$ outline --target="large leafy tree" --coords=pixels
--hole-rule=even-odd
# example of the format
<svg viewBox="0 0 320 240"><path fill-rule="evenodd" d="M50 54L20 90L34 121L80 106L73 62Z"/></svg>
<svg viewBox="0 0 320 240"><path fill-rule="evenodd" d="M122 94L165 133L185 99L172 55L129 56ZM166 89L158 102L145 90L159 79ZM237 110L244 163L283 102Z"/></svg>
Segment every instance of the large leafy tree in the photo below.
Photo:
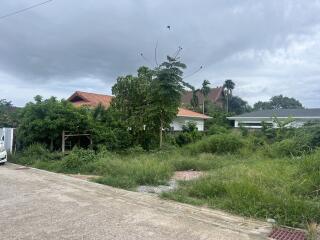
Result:
<svg viewBox="0 0 320 240"><path fill-rule="evenodd" d="M18 119L17 115L18 111L18 108L14 107L11 102L7 101L4 99L0 99L0 128L3 127L17 127L18 123Z"/></svg>
<svg viewBox="0 0 320 240"><path fill-rule="evenodd" d="M233 89L235 88L235 84L232 80L228 79L229 80L226 80L223 86L226 99L226 111L229 112L229 103L232 96Z"/></svg>
<svg viewBox="0 0 320 240"><path fill-rule="evenodd" d="M154 72L154 71L146 67L139 67L137 76L128 75L123 77L118 77L116 84L112 88L112 92L115 97L112 102L112 107L121 114L119 114L120 119L127 128L131 133L135 142L141 144L141 141L144 141L146 130L150 128L150 118L148 117L148 113L150 109L151 100L150 98L151 84Z"/></svg>
<svg viewBox="0 0 320 240"><path fill-rule="evenodd" d="M69 102L65 100L60 101L53 97L43 100L41 96L35 96L35 102L29 102L22 110L19 117L20 118L20 122L18 130L18 142L24 146L37 142L48 145L52 151L53 150L59 148L61 141L61 135L63 130L77 132L81 132L89 129L89 125L88 110L81 108L76 108Z"/></svg>
<svg viewBox="0 0 320 240"><path fill-rule="evenodd" d="M150 116L153 120L155 128L159 130L159 144L160 148L162 147L163 137L163 129L169 127L170 124L176 117L177 112L181 102L181 97L184 86L190 86L184 82L182 77L183 71L186 67L185 63L181 63L178 59L167 56L167 61L163 62L155 71L155 77L152 82L151 87L151 98L151 107Z"/></svg>
<svg viewBox="0 0 320 240"><path fill-rule="evenodd" d="M112 103L112 107L121 113L121 118L125 123L128 129L131 133L135 142L148 148L145 143L153 141L153 136L158 135L160 148L162 146L163 130L168 127L175 117L181 102L181 95L184 87L193 88L182 80L183 70L186 66L175 58L167 56L167 60L154 69L150 69L146 67L139 68L137 76L133 76L129 75L124 77L119 77L116 84L113 86L112 91L115 97Z"/></svg>
<svg viewBox="0 0 320 240"><path fill-rule="evenodd" d="M294 98L290 98L282 95L276 95L278 96L274 96L268 101L264 102L260 101L254 104L253 109L256 110L275 109L299 109L303 108L303 106L300 102L300 101Z"/></svg>
<svg viewBox="0 0 320 240"><path fill-rule="evenodd" d="M245 101L241 98L237 96L233 96L230 98L229 105L229 111L230 113L241 114L246 112L250 112L252 109L252 107Z"/></svg>

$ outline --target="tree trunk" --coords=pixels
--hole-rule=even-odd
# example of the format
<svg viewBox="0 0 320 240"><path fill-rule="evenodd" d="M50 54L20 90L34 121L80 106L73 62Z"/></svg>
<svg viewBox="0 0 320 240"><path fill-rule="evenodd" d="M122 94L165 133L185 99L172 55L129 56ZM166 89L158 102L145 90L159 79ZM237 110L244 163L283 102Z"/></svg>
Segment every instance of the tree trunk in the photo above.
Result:
<svg viewBox="0 0 320 240"><path fill-rule="evenodd" d="M227 96L227 103L226 106L227 104L226 108L227 114L229 111L229 93Z"/></svg>
<svg viewBox="0 0 320 240"><path fill-rule="evenodd" d="M203 102L202 106L203 110L203 115L205 112L205 105L204 107L205 101L203 97Z"/></svg>
<svg viewBox="0 0 320 240"><path fill-rule="evenodd" d="M159 147L162 148L163 140L163 134L162 136L163 132L162 129L163 131L163 124L161 119L160 123L160 127L159 138Z"/></svg>
<svg viewBox="0 0 320 240"><path fill-rule="evenodd" d="M50 151L53 151L54 146L53 145L53 139L51 139L50 142Z"/></svg>

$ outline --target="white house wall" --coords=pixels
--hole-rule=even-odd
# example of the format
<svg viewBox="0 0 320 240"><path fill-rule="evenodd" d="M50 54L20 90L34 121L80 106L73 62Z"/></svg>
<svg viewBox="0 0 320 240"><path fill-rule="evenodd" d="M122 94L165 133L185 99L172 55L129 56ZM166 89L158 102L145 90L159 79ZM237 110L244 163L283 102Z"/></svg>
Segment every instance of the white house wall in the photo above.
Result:
<svg viewBox="0 0 320 240"><path fill-rule="evenodd" d="M238 128L241 125L246 128L258 129L262 128L261 123L263 122L261 121L241 121L235 120L234 123L234 127ZM301 120L296 120L288 124L287 127L291 127L296 128L302 127L308 120L304 120L300 119ZM273 128L277 128L277 126L275 122L271 121L264 121L265 123L269 123L273 125ZM253 125L247 126L245 125L248 124L257 124L257 126L251 126Z"/></svg>
<svg viewBox="0 0 320 240"><path fill-rule="evenodd" d="M184 125L185 127L189 122L193 122L195 123L197 128L198 128L198 131L204 131L204 121L203 119L193 118L183 117L179 117L175 119L170 126L172 127L174 131L182 131Z"/></svg>
<svg viewBox="0 0 320 240"><path fill-rule="evenodd" d="M13 137L14 129L12 128L0 128L0 139L2 139L3 137L5 148L8 152L12 152L13 150Z"/></svg>

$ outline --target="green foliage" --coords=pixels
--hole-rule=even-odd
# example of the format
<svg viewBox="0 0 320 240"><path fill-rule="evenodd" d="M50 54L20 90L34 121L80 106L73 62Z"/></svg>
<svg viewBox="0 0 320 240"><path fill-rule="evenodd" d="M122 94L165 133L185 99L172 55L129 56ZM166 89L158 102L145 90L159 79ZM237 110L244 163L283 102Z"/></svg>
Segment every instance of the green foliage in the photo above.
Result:
<svg viewBox="0 0 320 240"><path fill-rule="evenodd" d="M20 151L17 155L13 155L10 157L12 157L10 161L16 163L30 166L38 162L44 162L51 161L60 160L62 156L61 153L50 153L44 145L38 144L32 144L27 147L21 152Z"/></svg>
<svg viewBox="0 0 320 240"><path fill-rule="evenodd" d="M113 107L106 109L100 106L93 110L92 115L92 119L90 123L91 127L90 128L92 132L93 137L93 141L96 146L100 145L104 145L108 150L117 151L123 150L133 146L134 142L133 138L138 136L134 136L133 132L128 130L127 124L121 120L121 112L118 111Z"/></svg>
<svg viewBox="0 0 320 240"><path fill-rule="evenodd" d="M153 143L155 136L159 133L160 146L162 143L162 130L169 127L171 123L176 116L181 100L181 95L183 90L183 86L191 87L182 80L183 69L186 67L185 64L179 62L176 58L172 58L168 56L167 61L163 62L160 66L153 70L143 67L139 68L137 77L129 75L124 77L119 77L116 84L113 86L112 91L115 96L112 106L120 113L120 119L131 132L134 143L142 146L146 149L150 149L150 143Z"/></svg>
<svg viewBox="0 0 320 240"><path fill-rule="evenodd" d="M118 118L122 125L129 129L132 136L132 141L136 144L144 145L144 139L147 138L148 131L153 128L153 124L149 117L149 113L151 104L150 93L152 81L152 76L154 76L154 71L145 67L139 67L137 76L133 76L129 75L124 77L119 77L116 84L112 88L112 92L115 96L112 103L112 107L118 112Z"/></svg>
<svg viewBox="0 0 320 240"><path fill-rule="evenodd" d="M310 155L304 156L302 160L299 163L299 171L296 176L297 179L299 179L299 184L291 189L297 194L300 194L307 197L318 197L319 199L320 193L320 149L318 149L315 153Z"/></svg>
<svg viewBox="0 0 320 240"><path fill-rule="evenodd" d="M288 138L290 139L285 139L279 142L274 143L271 147L273 152L274 155L275 153L275 156L283 157L288 156L300 156L311 151L310 146L309 148L308 143L305 139L297 138Z"/></svg>
<svg viewBox="0 0 320 240"><path fill-rule="evenodd" d="M220 107L210 102L206 102L206 108L205 112L212 118L205 121L205 129L209 129L211 126L216 125L227 127L230 127L230 121L226 118L228 117L232 115L232 114L226 112Z"/></svg>
<svg viewBox="0 0 320 240"><path fill-rule="evenodd" d="M230 96L229 103L229 112L230 112L237 115L243 113L252 111L252 107L245 101L241 98L237 96Z"/></svg>
<svg viewBox="0 0 320 240"><path fill-rule="evenodd" d="M235 153L239 151L244 145L244 143L240 136L233 134L216 134L218 135L213 135L205 138L195 143L188 146L188 149L193 153L219 153L217 154L226 153Z"/></svg>
<svg viewBox="0 0 320 240"><path fill-rule="evenodd" d="M205 204L213 208L223 209L246 216L265 219L272 218L276 219L277 223L297 227L304 227L306 223L312 221L319 222L320 220L318 199L310 200L301 197L292 193L292 189L297 189L298 184L303 178L297 177L297 174L301 174L299 168L300 162L289 162L284 159L267 160L264 158L251 158L241 162L236 162L216 167L205 176L197 180L182 184L178 190L172 193L166 193L164 197L192 204ZM310 170L315 173L318 170Z"/></svg>
<svg viewBox="0 0 320 240"><path fill-rule="evenodd" d="M181 103L181 95L183 91L183 86L189 86L184 82L182 78L183 72L182 70L186 68L186 65L180 62L175 58L167 56L167 61L162 63L155 71L155 77L151 84L150 94L151 104L150 112L148 113L156 129L160 132L159 137L160 148L162 145L162 129L168 128L170 124L176 117L177 112L179 107Z"/></svg>
<svg viewBox="0 0 320 240"><path fill-rule="evenodd" d="M253 110L258 111L256 110L275 109L290 109L303 108L302 104L297 100L293 98L286 97L282 95L277 95L279 96L273 96L269 101L265 102L260 101L254 104L253 109Z"/></svg>
<svg viewBox="0 0 320 240"><path fill-rule="evenodd" d="M92 150L86 150L76 148L63 158L62 167L63 172L70 173L77 173L82 172L82 168L89 163L94 161L96 157L95 152Z"/></svg>
<svg viewBox="0 0 320 240"><path fill-rule="evenodd" d="M229 108L230 100L232 96L232 92L235 87L235 83L231 80L230 79L226 80L223 86L225 98L226 100L226 111L229 112Z"/></svg>
<svg viewBox="0 0 320 240"><path fill-rule="evenodd" d="M12 103L4 99L0 99L0 127L13 127L13 128L17 127L18 123L18 109L12 105Z"/></svg>
<svg viewBox="0 0 320 240"><path fill-rule="evenodd" d="M207 132L208 135L223 134L228 133L229 130L226 127L218 125L212 124L214 125L211 125Z"/></svg>
<svg viewBox="0 0 320 240"><path fill-rule="evenodd" d="M39 96L35 96L35 103L30 102L22 109L19 116L20 124L17 133L17 139L22 147L26 147L33 143L39 143L44 144L52 150L57 149L61 146L61 135L63 130L67 131L80 132L88 130L89 123L87 111L84 109L75 108L70 102L63 100L60 101L53 97L44 100Z"/></svg>
<svg viewBox="0 0 320 240"><path fill-rule="evenodd" d="M200 139L201 139L202 135L198 130L195 123L193 122L188 122L186 126L183 126L183 131L178 133L175 138L175 142L180 146L182 146L190 143L195 142Z"/></svg>

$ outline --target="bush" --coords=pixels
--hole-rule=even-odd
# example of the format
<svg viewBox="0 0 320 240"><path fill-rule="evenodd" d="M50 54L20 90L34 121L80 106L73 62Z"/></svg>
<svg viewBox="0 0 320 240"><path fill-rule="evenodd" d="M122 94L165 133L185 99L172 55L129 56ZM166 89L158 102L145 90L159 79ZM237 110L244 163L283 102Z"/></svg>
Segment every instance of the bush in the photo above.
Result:
<svg viewBox="0 0 320 240"><path fill-rule="evenodd" d="M187 122L189 123L185 126L183 126L182 132L180 132L176 135L175 140L175 141L179 146L183 146L184 145L189 144L198 140L201 139L202 135L198 130L195 123L193 122Z"/></svg>
<svg viewBox="0 0 320 240"><path fill-rule="evenodd" d="M214 125L210 126L210 127L207 132L209 136L210 135L221 134L225 134L229 131L228 130L226 127L217 125Z"/></svg>
<svg viewBox="0 0 320 240"><path fill-rule="evenodd" d="M198 142L193 144L188 147L191 152L194 153L219 153L217 154L226 153L235 153L239 151L244 145L244 143L240 136L233 134L216 134L218 135L213 135L206 138Z"/></svg>
<svg viewBox="0 0 320 240"><path fill-rule="evenodd" d="M283 157L290 156L300 156L311 151L311 149L308 145L308 141L305 141L307 140L295 137L283 140L279 142L274 143L271 147L272 151L275 156Z"/></svg>
<svg viewBox="0 0 320 240"><path fill-rule="evenodd" d="M95 152L92 150L78 149L76 148L63 158L62 167L63 171L67 173L77 173L81 172L83 167L87 164L94 161L96 158Z"/></svg>
<svg viewBox="0 0 320 240"><path fill-rule="evenodd" d="M193 142L193 139L191 134L187 132L184 132L180 133L176 136L175 141L179 146L182 146Z"/></svg>
<svg viewBox="0 0 320 240"><path fill-rule="evenodd" d="M26 148L15 156L12 157L11 161L18 164L26 165L30 166L37 162L41 161L60 160L62 155L61 154L61 153L54 152L52 153L48 151L44 145L38 144L32 144Z"/></svg>

